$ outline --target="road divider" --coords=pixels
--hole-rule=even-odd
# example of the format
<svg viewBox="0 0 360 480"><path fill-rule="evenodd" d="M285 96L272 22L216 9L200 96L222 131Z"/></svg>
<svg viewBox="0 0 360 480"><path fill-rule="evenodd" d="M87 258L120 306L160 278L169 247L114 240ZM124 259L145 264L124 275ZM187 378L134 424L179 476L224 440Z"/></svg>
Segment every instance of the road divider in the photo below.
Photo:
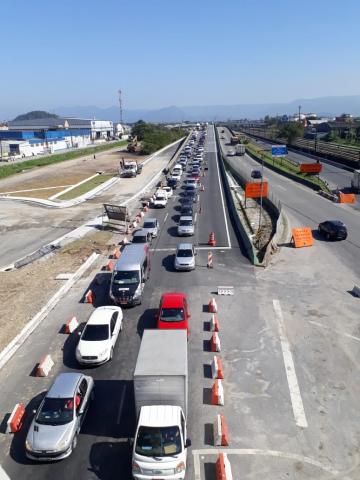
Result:
<svg viewBox="0 0 360 480"><path fill-rule="evenodd" d="M88 303L93 304L95 297L95 296L94 292L90 289L90 291L89 289L85 295L85 303Z"/></svg>
<svg viewBox="0 0 360 480"><path fill-rule="evenodd" d="M21 403L17 403L14 408L10 415L10 416L7 421L7 424L6 433L14 433L18 432L21 428L23 424L23 420L25 415L25 408L23 404Z"/></svg>
<svg viewBox="0 0 360 480"><path fill-rule="evenodd" d="M215 380L215 381L212 387L211 396L211 404L214 405L224 406L224 391L222 383L222 380Z"/></svg>
<svg viewBox="0 0 360 480"><path fill-rule="evenodd" d="M210 342L210 348L212 352L220 352L221 350L221 344L218 332L213 332Z"/></svg>
<svg viewBox="0 0 360 480"><path fill-rule="evenodd" d="M217 313L217 305L215 300L216 299L212 297L209 302L208 307L209 314L210 313Z"/></svg>
<svg viewBox="0 0 360 480"><path fill-rule="evenodd" d="M36 368L36 371L35 376L38 377L47 377L54 365L54 362L49 354L46 354L40 361Z"/></svg>
<svg viewBox="0 0 360 480"><path fill-rule="evenodd" d="M217 315L216 314L212 314L211 320L210 323L210 330L213 332L218 332L220 331L220 327Z"/></svg>
<svg viewBox="0 0 360 480"><path fill-rule="evenodd" d="M66 322L64 330L66 334L70 334L78 328L79 324L76 316L73 316Z"/></svg>
<svg viewBox="0 0 360 480"><path fill-rule="evenodd" d="M220 453L217 460L215 465L216 475L216 480L233 480L232 472L231 470L231 466L226 453Z"/></svg>
<svg viewBox="0 0 360 480"><path fill-rule="evenodd" d="M229 446L230 441L227 423L225 421L224 415L218 414L215 420L213 425L214 441L214 446Z"/></svg>
<svg viewBox="0 0 360 480"><path fill-rule="evenodd" d="M212 378L215 379L224 379L224 375L222 363L222 362L219 356L214 356L211 364Z"/></svg>

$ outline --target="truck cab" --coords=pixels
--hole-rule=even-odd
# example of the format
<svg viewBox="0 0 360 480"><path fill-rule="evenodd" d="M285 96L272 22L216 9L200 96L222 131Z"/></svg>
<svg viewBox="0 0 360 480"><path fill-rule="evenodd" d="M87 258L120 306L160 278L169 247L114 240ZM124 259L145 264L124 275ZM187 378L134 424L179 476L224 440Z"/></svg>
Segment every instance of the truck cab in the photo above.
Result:
<svg viewBox="0 0 360 480"><path fill-rule="evenodd" d="M187 439L186 422L182 409L178 406L172 406L154 405L142 407L138 422L133 449L133 458L132 469L133 477L137 480L170 478L175 479L185 479L187 448L191 442Z"/></svg>

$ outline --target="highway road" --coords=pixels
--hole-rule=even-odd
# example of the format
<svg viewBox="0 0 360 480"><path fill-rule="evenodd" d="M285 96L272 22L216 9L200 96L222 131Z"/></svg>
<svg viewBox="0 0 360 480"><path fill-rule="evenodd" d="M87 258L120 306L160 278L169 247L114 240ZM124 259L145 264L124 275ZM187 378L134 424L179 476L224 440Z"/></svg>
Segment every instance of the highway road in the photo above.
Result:
<svg viewBox="0 0 360 480"><path fill-rule="evenodd" d="M206 190L200 193L201 212L198 216L193 241L197 248L197 268L191 272L174 272L173 265L174 250L179 240L175 234L181 188L177 190L165 210L151 210L147 215L157 217L162 225L159 237L153 242L152 271L141 306L124 310L124 326L111 363L85 371L94 377L96 395L73 455L60 463L39 465L28 461L23 452L29 417L21 433L13 438L0 435L0 463L10 478L33 479L126 479L130 478L131 449L128 439L134 435L135 420L132 377L143 330L155 327L154 316L162 293L173 290L184 291L188 296L191 315L189 345L189 410L188 427L192 445L188 453L188 480L215 480L214 465L216 457L212 439L212 426L216 413L223 413L229 426L230 438L230 456L234 479L275 478L304 479L359 478L358 423L359 384L357 380L358 362L358 303L338 282L342 275L349 275L350 268L340 264L338 258L353 251L346 243L341 244L317 242L318 248L295 250L285 246L270 268L256 270L242 254L225 204L218 169L213 127L209 125L206 146L209 169L201 180ZM18 401L26 402L29 413L39 401L39 394L45 390L59 371L80 370L73 359L77 336L59 333L65 320L74 314L83 322L94 307L79 301L106 259L102 259L69 293L49 315L40 328L30 336L18 353L0 372L1 391L0 408L3 415ZM234 296L217 297L224 372L225 407L209 405L209 390L213 383L209 375L209 366L213 355L208 351L210 335L206 305L218 285L234 285ZM308 220L308 206L318 207L316 195L290 183L283 184L279 178L271 177L276 193L283 191L284 201L293 221ZM53 355L55 366L49 378L38 378L31 376L34 365L47 351ZM213 249L214 269L206 269L208 235L215 231L217 246ZM107 283L98 287L95 307L107 303ZM348 209L341 209L352 215L359 214ZM251 165L250 158L240 160Z"/></svg>
<svg viewBox="0 0 360 480"><path fill-rule="evenodd" d="M297 163L315 163L319 159L323 166L321 177L327 181L331 189L335 190L336 189L345 190L351 188L351 181L353 174L349 171L337 166L329 161L325 161L319 157L315 157L310 154L308 155L303 154L292 151L288 151L287 157ZM262 146L267 149L270 149L272 143L269 141L257 139L254 138L254 143ZM357 202L357 208L360 208L359 202Z"/></svg>

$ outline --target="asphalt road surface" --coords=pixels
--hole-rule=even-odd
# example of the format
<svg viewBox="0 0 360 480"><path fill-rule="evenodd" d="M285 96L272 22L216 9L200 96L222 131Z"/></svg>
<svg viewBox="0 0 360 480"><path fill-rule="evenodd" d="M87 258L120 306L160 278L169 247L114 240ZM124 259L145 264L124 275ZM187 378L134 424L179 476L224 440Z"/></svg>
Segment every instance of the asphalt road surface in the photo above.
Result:
<svg viewBox="0 0 360 480"><path fill-rule="evenodd" d="M135 419L132 378L143 329L155 327L154 316L162 293L173 290L184 291L188 296L190 310L189 367L189 407L188 428L193 447L189 448L187 480L215 480L215 463L217 451L213 446L212 425L217 413L223 413L229 426L230 440L229 456L234 479L252 480L261 477L268 479L358 479L360 458L358 401L360 390L357 374L359 362L358 303L338 283L338 274L349 274L351 270L339 264L338 258L351 247L319 242L317 248L293 250L285 246L270 268L255 270L242 254L223 201L219 179L213 129L210 125L206 144L209 169L201 180L206 190L200 193L201 212L197 216L196 232L192 240L197 247L196 268L193 272L174 272L173 255L178 239L175 232L181 189L177 189L165 210L150 210L149 216L157 216L161 225L160 237L153 241L152 271L141 306L124 310L124 327L117 344L112 362L86 371L95 378L95 400L90 409L76 449L68 459L54 464L34 464L24 457L24 443L30 415L21 433L13 437L0 435L0 463L11 479L130 479L131 449L128 439L134 435ZM1 390L0 407L3 416L19 401L24 401L30 413L57 373L80 368L73 359L77 336L59 333L65 320L75 314L81 322L86 320L93 307L79 302L87 288L106 260L104 260L78 282L0 373ZM213 355L209 350L209 315L206 306L218 285L234 285L234 296L216 296L220 326L221 354L225 375L224 385L225 405L221 407L210 405L209 397L212 384L209 366ZM301 212L319 197L274 177L272 181L287 193L284 202L294 197L301 204L293 206L292 221L308 218L308 212ZM53 355L55 366L49 378L31 377L34 366L47 351ZM218 245L213 249L214 269L207 269L206 262L209 247L205 245L212 230ZM96 307L107 303L108 285L105 281L96 292ZM359 212L342 209L352 216ZM313 210L323 203L313 203Z"/></svg>

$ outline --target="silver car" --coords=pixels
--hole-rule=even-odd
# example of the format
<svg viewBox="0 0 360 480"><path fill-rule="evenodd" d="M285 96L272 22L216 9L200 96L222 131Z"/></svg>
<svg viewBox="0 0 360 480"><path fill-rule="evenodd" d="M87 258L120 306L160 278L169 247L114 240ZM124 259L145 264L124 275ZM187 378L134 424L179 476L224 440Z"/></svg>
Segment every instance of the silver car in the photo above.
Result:
<svg viewBox="0 0 360 480"><path fill-rule="evenodd" d="M175 256L174 265L175 270L182 271L187 271L195 269L195 257L196 253L195 253L193 245L189 243L183 243L178 245Z"/></svg>
<svg viewBox="0 0 360 480"><path fill-rule="evenodd" d="M94 382L92 378L81 373L73 372L59 374L46 394L37 411L28 432L25 445L26 455L29 459L40 461L53 461L63 459L69 456L77 445L77 438L88 409L90 402L94 396Z"/></svg>
<svg viewBox="0 0 360 480"><path fill-rule="evenodd" d="M189 236L194 235L194 227L193 220L192 216L181 216L179 220L179 223L177 228L177 232L179 236Z"/></svg>
<svg viewBox="0 0 360 480"><path fill-rule="evenodd" d="M155 218L147 218L144 222L143 226L143 230L146 230L151 234L153 238L157 237L159 229L159 223L157 219Z"/></svg>

